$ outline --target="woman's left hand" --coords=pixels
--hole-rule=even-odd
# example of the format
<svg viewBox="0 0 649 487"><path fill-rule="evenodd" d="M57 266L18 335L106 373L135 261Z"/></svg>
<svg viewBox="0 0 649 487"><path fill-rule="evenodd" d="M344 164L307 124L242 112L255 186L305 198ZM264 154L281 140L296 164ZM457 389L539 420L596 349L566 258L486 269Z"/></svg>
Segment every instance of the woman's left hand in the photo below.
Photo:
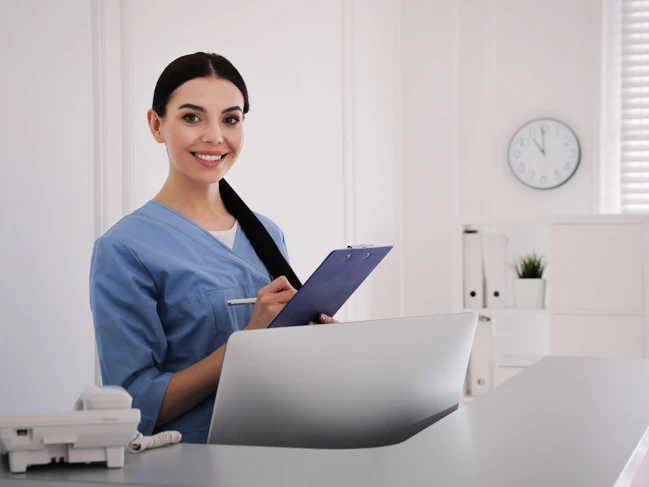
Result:
<svg viewBox="0 0 649 487"><path fill-rule="evenodd" d="M317 322L313 322L313 321L309 322L308 325L327 324L336 323L340 323L337 320L324 314L320 314L318 317L318 321Z"/></svg>

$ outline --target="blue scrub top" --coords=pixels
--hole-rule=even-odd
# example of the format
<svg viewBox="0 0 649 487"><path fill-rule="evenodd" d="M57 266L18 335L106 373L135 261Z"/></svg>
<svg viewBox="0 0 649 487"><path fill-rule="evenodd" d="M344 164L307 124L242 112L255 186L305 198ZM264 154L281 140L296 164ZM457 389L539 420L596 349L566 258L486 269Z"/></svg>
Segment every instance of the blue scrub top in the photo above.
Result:
<svg viewBox="0 0 649 487"><path fill-rule="evenodd" d="M123 386L133 396L133 406L141 411L140 433L147 435L164 430L176 430L182 432L183 442L206 443L215 399L215 393L184 414L154 431L160 407L172 374L187 368L206 357L226 342L233 331L243 329L251 319L253 306L227 307L227 299L255 297L260 289L271 282L271 277L239 225L232 250L203 228L166 205L151 200L142 207L122 219L95 242L90 270L90 300L103 384ZM282 231L270 219L257 214L287 260L288 256Z"/></svg>

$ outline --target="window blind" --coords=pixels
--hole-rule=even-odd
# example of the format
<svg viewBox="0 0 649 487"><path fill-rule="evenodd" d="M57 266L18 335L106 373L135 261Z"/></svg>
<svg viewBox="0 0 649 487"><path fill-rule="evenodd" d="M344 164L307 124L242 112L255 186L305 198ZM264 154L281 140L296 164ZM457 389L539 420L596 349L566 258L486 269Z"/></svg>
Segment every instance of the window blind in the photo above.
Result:
<svg viewBox="0 0 649 487"><path fill-rule="evenodd" d="M622 0L621 5L621 103L620 109L621 121L620 143L621 155L620 159L621 179L620 184L621 212L626 213L640 213L649 212L649 0Z"/></svg>

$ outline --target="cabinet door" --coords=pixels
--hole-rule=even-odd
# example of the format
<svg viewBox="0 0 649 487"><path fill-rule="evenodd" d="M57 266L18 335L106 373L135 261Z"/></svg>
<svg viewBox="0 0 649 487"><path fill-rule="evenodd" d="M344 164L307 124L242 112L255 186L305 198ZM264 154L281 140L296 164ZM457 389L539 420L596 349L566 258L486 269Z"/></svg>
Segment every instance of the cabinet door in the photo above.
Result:
<svg viewBox="0 0 649 487"><path fill-rule="evenodd" d="M599 311L631 311L644 313L643 284L643 268L645 256L644 233L643 225L635 223L615 224L600 223L596 224L557 224L552 227L552 247L548 270L551 270L550 296L553 310L560 312Z"/></svg>
<svg viewBox="0 0 649 487"><path fill-rule="evenodd" d="M644 351L644 321L643 316L627 315L553 315L551 327L551 354L556 355L581 356L616 357L633 357L642 358Z"/></svg>

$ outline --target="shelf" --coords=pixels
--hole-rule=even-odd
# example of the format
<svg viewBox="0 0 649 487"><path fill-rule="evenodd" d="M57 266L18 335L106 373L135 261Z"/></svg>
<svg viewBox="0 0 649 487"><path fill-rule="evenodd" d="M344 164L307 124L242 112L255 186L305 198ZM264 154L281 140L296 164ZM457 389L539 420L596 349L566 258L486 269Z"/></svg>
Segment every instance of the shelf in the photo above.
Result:
<svg viewBox="0 0 649 487"><path fill-rule="evenodd" d="M463 311L466 312L482 313L495 314L529 314L544 315L552 313L548 308L538 309L533 309L511 308L477 308L479 309L471 308L464 308Z"/></svg>
<svg viewBox="0 0 649 487"><path fill-rule="evenodd" d="M497 367L502 368L527 368L533 365L537 362L541 360L544 356L540 355L529 355L525 356L521 355L504 355L501 360Z"/></svg>
<svg viewBox="0 0 649 487"><path fill-rule="evenodd" d="M543 214L527 215L522 215L510 214L497 217L482 215L461 215L455 217L456 223L460 225L493 226L549 226L557 224L627 224L632 223L642 224L649 223L649 215L640 214L636 215L632 214L558 214L545 215Z"/></svg>
<svg viewBox="0 0 649 487"><path fill-rule="evenodd" d="M577 309L573 310L569 309L563 310L553 310L552 313L554 315L587 315L610 316L643 316L644 318L645 312L642 310L601 310L593 309L589 310Z"/></svg>
<svg viewBox="0 0 649 487"><path fill-rule="evenodd" d="M488 314L517 314L540 315L587 315L610 316L645 316L644 310L611 310L591 309L587 310L583 309L568 309L554 310L549 308L537 309L507 308L463 308L462 312L470 312Z"/></svg>
<svg viewBox="0 0 649 487"><path fill-rule="evenodd" d="M466 225L473 226L521 226L525 227L530 226L551 226L554 221L553 217L545 217L541 216L537 217L522 217L518 218L514 217L508 218L504 217L500 218L495 218L484 216L460 216L455 219L456 223L462 226Z"/></svg>

